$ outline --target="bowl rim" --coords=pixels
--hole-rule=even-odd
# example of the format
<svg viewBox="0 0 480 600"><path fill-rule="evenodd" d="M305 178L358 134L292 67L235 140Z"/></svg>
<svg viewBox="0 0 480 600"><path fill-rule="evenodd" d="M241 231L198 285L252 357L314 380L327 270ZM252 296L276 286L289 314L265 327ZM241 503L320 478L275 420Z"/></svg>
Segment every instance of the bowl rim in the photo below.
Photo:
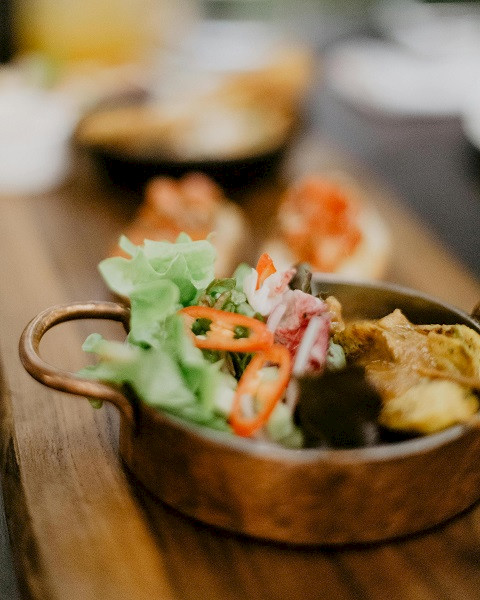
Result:
<svg viewBox="0 0 480 600"><path fill-rule="evenodd" d="M147 406L147 414L159 425L165 425L164 421L171 427L209 443L213 446L224 450L238 452L259 459L268 459L291 464L306 464L326 462L341 464L360 464L381 462L393 459L404 458L424 452L428 452L455 441L473 429L477 419L473 420L471 424L459 424L453 425L439 432L398 442L378 444L370 447L354 448L289 448L263 440L259 440L241 437L228 432L216 430L208 427L186 421L175 415L158 411L153 407Z"/></svg>
<svg viewBox="0 0 480 600"><path fill-rule="evenodd" d="M163 155L156 156L147 153L143 155L133 153L105 144L87 144L76 142L78 147L101 159L145 167L179 168L191 170L199 170L211 168L225 168L231 166L243 165L247 166L262 161L267 161L286 152L292 138L288 136L276 143L253 152L223 157L185 158Z"/></svg>

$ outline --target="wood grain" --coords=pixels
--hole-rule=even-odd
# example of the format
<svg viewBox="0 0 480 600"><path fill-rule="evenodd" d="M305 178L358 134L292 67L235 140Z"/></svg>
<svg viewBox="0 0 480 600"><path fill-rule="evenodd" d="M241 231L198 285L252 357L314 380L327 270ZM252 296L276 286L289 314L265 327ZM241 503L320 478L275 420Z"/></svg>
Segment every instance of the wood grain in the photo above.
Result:
<svg viewBox="0 0 480 600"><path fill-rule="evenodd" d="M48 254L47 246L36 223L30 200L23 198L4 198L1 205L0 236L12 259L3 263L1 298L2 318L1 352L4 371L3 404L11 404L4 423L3 440L9 471L18 472L16 484L9 488L6 498L7 513L21 506L23 524L17 523L15 556L27 581L24 585L34 598L59 598L63 597L76 598L135 598L170 597L170 591L162 572L162 561L136 505L132 500L115 451L115 427L107 412L94 412L87 402L49 392L24 375L18 358L17 345L22 327L39 309L70 297L65 282ZM80 338L69 333L46 350L50 360L73 364L79 358ZM72 235L69 241L72 255L78 254L79 249Z"/></svg>
<svg viewBox="0 0 480 600"><path fill-rule="evenodd" d="M42 309L60 302L105 299L109 296L96 271L96 263L103 258L135 210L135 197L105 188L88 168L80 169L73 181L60 191L42 197L0 197L0 248L5 258L1 262L0 311L1 401L2 477L7 516L17 570L24 597L41 600L154 599L171 600L305 599L439 600L477 600L480 581L480 511L478 507L438 529L416 537L386 544L342 549L288 547L244 539L200 525L164 507L137 483L125 476L117 455L118 416L110 410L93 411L88 403L42 387L24 372L17 355L18 339L25 324ZM392 227L395 250L388 278L401 284L413 286L469 311L480 298L480 285L392 194L323 140L306 140L291 157L286 173L288 178L309 169L347 169L357 177L368 195ZM60 366L73 369L84 361L80 347L90 324L70 325L45 341L44 355ZM256 211L252 224L258 233L264 230L281 191L282 183L245 198L245 208Z"/></svg>

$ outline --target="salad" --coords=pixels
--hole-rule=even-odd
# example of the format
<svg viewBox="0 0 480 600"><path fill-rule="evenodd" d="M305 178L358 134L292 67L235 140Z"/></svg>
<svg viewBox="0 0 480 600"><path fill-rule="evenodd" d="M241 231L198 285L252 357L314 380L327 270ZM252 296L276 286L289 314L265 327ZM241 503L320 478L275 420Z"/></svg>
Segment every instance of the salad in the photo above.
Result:
<svg viewBox="0 0 480 600"><path fill-rule="evenodd" d="M480 336L470 329L467 343L473 359L465 366L454 364L462 372L456 377L452 370L439 369L435 351L451 355L450 348L437 342L431 351L432 360L419 367L393 362L395 357L383 338L384 330L390 323L392 340L404 339L407 325L400 318L354 326L343 323L340 303L333 297L322 299L311 294L311 272L305 264L279 271L268 254L262 254L255 268L241 263L230 278L214 278L216 251L209 239L194 241L182 232L175 242L146 240L138 246L122 235L119 243L125 255L107 258L99 264L100 273L111 291L127 299L131 308L130 329L125 342L106 340L98 333L90 334L82 348L96 355L97 361L83 369L80 374L128 389L130 396L154 408L179 417L183 420L242 436L262 439L293 448L323 445L341 447L370 445L392 439L390 432L398 430L396 435L416 435L431 431L407 419L393 397L377 363L385 364L385 372L413 372L418 376L405 385L406 396L412 408L411 388L446 379L456 388L451 403L443 401L439 410L452 409L446 418L432 417L439 429L466 418L478 409L478 399L466 383L474 387L480 372ZM415 329L412 324L412 334L421 356L425 356L432 331ZM386 354L379 362L379 354L371 350L377 325L379 344ZM394 410L385 411L385 399L396 402ZM383 413L388 417L382 426Z"/></svg>

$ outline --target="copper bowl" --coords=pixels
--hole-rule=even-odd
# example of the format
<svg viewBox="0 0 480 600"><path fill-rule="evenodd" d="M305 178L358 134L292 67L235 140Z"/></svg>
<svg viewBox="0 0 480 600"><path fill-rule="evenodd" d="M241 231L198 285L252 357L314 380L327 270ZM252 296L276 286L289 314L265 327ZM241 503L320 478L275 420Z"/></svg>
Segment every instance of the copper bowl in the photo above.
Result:
<svg viewBox="0 0 480 600"><path fill-rule="evenodd" d="M45 363L39 355L40 341L45 332L56 324L73 319L94 318L120 320L128 329L129 309L119 304L108 302L87 302L53 307L41 313L28 324L20 339L20 357L27 371L40 382L55 389L113 403L121 412L120 453L126 467L155 496L182 513L208 524L241 534L284 543L328 545L374 542L418 532L439 524L465 510L480 498L480 428L477 414L466 424L453 426L439 433L406 441L353 450L319 449L290 450L193 425L157 411L146 405L135 405L117 389L109 385L84 379ZM399 307L411 321L419 323L464 323L480 333L480 324L475 317L418 292L382 283L361 284L333 279L315 278L315 291L333 294L342 302L346 316L378 318Z"/></svg>

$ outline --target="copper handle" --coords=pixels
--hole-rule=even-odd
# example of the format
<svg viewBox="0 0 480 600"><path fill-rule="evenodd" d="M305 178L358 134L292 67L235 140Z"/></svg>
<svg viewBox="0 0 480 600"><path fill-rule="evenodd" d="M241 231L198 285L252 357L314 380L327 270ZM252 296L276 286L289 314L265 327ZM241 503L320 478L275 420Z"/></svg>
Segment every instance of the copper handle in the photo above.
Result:
<svg viewBox="0 0 480 600"><path fill-rule="evenodd" d="M22 363L28 373L38 381L47 386L57 390L86 397L100 399L114 404L129 420L133 420L133 411L132 406L126 397L117 389L107 384L83 378L71 372L57 368L44 361L40 356L39 351L40 342L44 334L54 326L67 321L82 319L106 319L122 322L128 332L130 313L129 308L113 302L93 302L93 301L54 306L45 310L32 319L23 332L19 342L19 352Z"/></svg>

